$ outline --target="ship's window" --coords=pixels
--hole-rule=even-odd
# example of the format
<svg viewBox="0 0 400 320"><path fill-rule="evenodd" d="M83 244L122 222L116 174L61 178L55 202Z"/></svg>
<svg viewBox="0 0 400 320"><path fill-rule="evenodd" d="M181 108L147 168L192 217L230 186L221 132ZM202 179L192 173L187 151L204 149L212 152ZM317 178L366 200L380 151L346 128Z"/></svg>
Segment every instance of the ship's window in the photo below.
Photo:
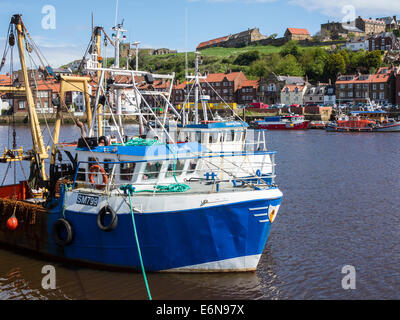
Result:
<svg viewBox="0 0 400 320"><path fill-rule="evenodd" d="M77 178L76 180L82 182L86 181L86 175L85 170L84 168L80 168L78 171Z"/></svg>
<svg viewBox="0 0 400 320"><path fill-rule="evenodd" d="M123 181L131 181L132 179L135 168L135 163L121 163L120 166L120 179Z"/></svg>
<svg viewBox="0 0 400 320"><path fill-rule="evenodd" d="M188 174L196 172L195 171L197 166L198 160L199 159L191 159L189 165L188 172L187 170Z"/></svg>
<svg viewBox="0 0 400 320"><path fill-rule="evenodd" d="M148 162L146 166L144 175L143 176L143 180L146 180L157 179L159 175L162 164L161 162Z"/></svg>
<svg viewBox="0 0 400 320"><path fill-rule="evenodd" d="M173 161L168 165L168 169L166 174L165 177L173 177L174 175L174 170L175 172L175 176L178 176L182 175L185 163L185 161L183 160L176 160L178 161ZM174 168L175 165L175 170Z"/></svg>
<svg viewBox="0 0 400 320"><path fill-rule="evenodd" d="M111 174L113 166L113 165L109 163L114 161L109 159L104 159L104 170L105 170L107 174Z"/></svg>

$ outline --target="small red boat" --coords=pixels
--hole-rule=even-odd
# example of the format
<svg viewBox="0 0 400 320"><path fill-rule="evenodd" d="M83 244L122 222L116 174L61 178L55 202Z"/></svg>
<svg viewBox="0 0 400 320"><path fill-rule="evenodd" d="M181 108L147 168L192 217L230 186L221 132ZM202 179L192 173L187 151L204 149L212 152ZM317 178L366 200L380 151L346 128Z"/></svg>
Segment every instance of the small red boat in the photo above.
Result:
<svg viewBox="0 0 400 320"><path fill-rule="evenodd" d="M310 121L306 120L304 116L298 115L292 116L285 116L267 117L262 121L257 121L257 129L278 130L308 130L310 123Z"/></svg>

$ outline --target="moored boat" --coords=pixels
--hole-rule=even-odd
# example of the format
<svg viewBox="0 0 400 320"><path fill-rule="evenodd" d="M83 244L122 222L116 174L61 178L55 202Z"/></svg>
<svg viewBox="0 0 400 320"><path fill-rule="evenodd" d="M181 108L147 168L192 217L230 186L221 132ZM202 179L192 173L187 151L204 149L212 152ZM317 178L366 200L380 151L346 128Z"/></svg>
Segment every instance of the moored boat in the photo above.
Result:
<svg viewBox="0 0 400 320"><path fill-rule="evenodd" d="M334 122L331 122L326 125L326 130L330 132L400 132L400 122L393 119L388 118L387 113L381 110L374 111L355 111L350 113L350 116L343 116Z"/></svg>
<svg viewBox="0 0 400 320"><path fill-rule="evenodd" d="M212 150L198 141L176 141L173 132L165 130L165 122L153 114L158 131L151 127L147 138L130 138L123 134L121 98L124 87L106 80L106 75L113 79L120 75L130 76L135 96L152 112L136 85L135 78L143 75L149 83L154 78L170 79L174 77L118 68L103 68L98 60L99 48L93 49L85 67L88 73L99 73L95 107L88 120L89 133L87 137L83 124L79 124L82 136L77 143L58 143L62 103L58 107L49 176L46 171L47 148L43 144L39 123L35 121L35 110L25 65L22 41L27 33L19 15L15 15L11 24L17 26L21 63L24 72L34 150L26 154L18 150L7 150L2 159L6 163L25 160L31 161L31 179L18 185L5 186L0 189L0 196L14 189L13 194L0 198L0 242L70 262L79 262L102 266L140 270L174 272L205 272L250 271L256 269L281 203L282 193L275 183L275 153L266 150L248 152L242 149L232 150ZM107 106L117 132L113 139L102 133L104 110ZM266 175L250 161L234 161L236 157L244 160L253 155L268 158ZM64 81L74 81L74 91L81 82L83 91L87 89L87 78L75 77ZM45 186L42 199L35 199L31 192L32 186ZM123 31L119 24L116 30L116 59L119 53L118 37ZM167 111L170 106L168 99L158 92L149 90L146 94L160 96L165 100ZM140 121L149 120L138 107L137 114ZM110 95L117 97L115 105L108 99ZM95 39L100 43L97 33Z"/></svg>
<svg viewBox="0 0 400 320"><path fill-rule="evenodd" d="M308 130L310 123L310 121L306 120L304 116L298 115L292 115L288 116L265 117L263 121L258 121L257 124L258 129L275 130Z"/></svg>

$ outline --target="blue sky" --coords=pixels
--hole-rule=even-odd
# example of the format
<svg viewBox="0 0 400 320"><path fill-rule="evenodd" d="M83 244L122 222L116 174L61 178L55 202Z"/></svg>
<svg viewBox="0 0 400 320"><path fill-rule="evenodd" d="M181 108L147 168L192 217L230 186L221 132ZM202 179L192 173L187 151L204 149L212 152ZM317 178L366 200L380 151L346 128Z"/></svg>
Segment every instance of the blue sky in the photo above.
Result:
<svg viewBox="0 0 400 320"><path fill-rule="evenodd" d="M320 24L330 20L342 20L348 13L368 17L374 17L390 15L400 15L400 0L337 0L333 1L315 0L175 0L171 1L161 0L119 0L119 21L125 19L125 27L128 31L127 41L142 41L142 47L164 47L185 51L185 14L187 10L188 50L192 51L200 42L251 28L258 27L263 34L269 35L275 33L282 36L287 27L307 28L313 35L320 30ZM96 1L76 0L13 0L0 0L0 49L2 54L9 21L12 14L22 13L23 19L31 34L52 66L56 67L82 57L90 37L91 15L93 11L95 24L103 26L111 36L111 28L114 23L116 0L100 0ZM46 5L52 5L56 10L56 28L48 30L42 29L42 8ZM110 47L108 56L112 55Z"/></svg>

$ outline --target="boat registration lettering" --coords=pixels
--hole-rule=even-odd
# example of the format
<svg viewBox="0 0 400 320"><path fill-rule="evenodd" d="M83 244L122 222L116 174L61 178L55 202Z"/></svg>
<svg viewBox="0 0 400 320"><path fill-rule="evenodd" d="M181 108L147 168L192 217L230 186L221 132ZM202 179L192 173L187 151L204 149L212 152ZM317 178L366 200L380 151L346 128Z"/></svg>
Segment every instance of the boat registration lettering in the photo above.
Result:
<svg viewBox="0 0 400 320"><path fill-rule="evenodd" d="M89 196L81 194L78 194L76 204L80 204L90 206L97 207L97 206L99 202L99 197L93 196Z"/></svg>

